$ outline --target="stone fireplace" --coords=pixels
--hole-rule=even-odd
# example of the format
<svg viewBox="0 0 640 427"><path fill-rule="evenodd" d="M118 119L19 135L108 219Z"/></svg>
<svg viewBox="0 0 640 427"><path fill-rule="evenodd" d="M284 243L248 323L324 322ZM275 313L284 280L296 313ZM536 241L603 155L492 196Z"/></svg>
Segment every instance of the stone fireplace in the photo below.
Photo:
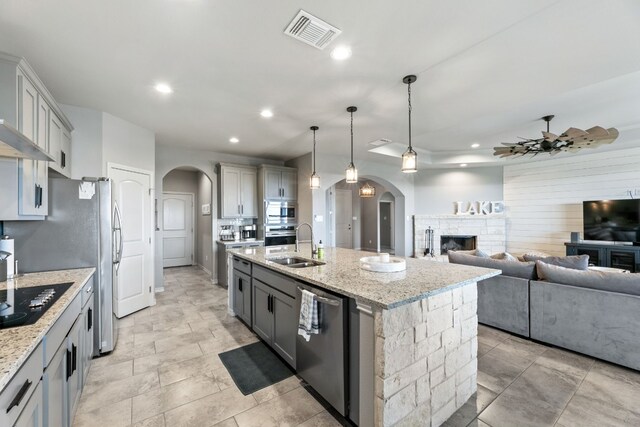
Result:
<svg viewBox="0 0 640 427"><path fill-rule="evenodd" d="M506 251L506 214L493 214L489 215L413 215L414 256L424 258L427 245L427 229L432 228L434 256L437 260L447 261L446 252L442 250L442 245L448 241L442 241L443 237L475 237L475 247L470 249L480 249L490 254Z"/></svg>
<svg viewBox="0 0 640 427"><path fill-rule="evenodd" d="M473 235L440 235L440 254L445 255L450 250L472 250L476 249L477 245L477 236Z"/></svg>

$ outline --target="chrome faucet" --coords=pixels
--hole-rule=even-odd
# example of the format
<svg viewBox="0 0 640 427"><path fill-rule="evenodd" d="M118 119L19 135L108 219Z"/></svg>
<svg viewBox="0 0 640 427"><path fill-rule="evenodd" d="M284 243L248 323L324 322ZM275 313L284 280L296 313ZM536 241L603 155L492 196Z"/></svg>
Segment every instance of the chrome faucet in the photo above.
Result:
<svg viewBox="0 0 640 427"><path fill-rule="evenodd" d="M314 242L313 228L310 224L305 222L305 223L300 224L296 229L296 231L295 252L299 252L299 243L311 243L311 255L312 259L315 256L316 252ZM299 231L301 227L306 225L309 229L311 234L311 240L306 240L300 241L299 238Z"/></svg>

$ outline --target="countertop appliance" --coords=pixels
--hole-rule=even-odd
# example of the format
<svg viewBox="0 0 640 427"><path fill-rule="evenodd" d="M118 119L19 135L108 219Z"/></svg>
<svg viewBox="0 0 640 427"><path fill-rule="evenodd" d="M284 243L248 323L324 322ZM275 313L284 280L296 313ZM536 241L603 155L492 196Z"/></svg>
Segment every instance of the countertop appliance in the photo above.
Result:
<svg viewBox="0 0 640 427"><path fill-rule="evenodd" d="M0 290L0 329L4 329L9 328L34 324L69 288L73 283L65 283L23 288Z"/></svg>
<svg viewBox="0 0 640 427"><path fill-rule="evenodd" d="M295 243L296 237L295 224L288 224L286 225L265 225L265 241L264 246L273 246L290 245Z"/></svg>
<svg viewBox="0 0 640 427"><path fill-rule="evenodd" d="M257 226L254 224L250 225L244 225L240 226L240 236L241 240L246 241L255 241L257 236Z"/></svg>
<svg viewBox="0 0 640 427"><path fill-rule="evenodd" d="M265 224L277 224L296 223L296 215L297 211L295 203L276 201L265 201Z"/></svg>
<svg viewBox="0 0 640 427"><path fill-rule="evenodd" d="M65 269L95 267L94 282L95 295L94 322L97 326L94 333L94 356L114 350L117 340L117 319L114 313L114 291L118 278L118 272L122 249L121 221L118 207L112 201L112 192L111 181L107 178L83 178L83 180L72 180L64 178L49 178L49 214L44 221L4 221L4 231L15 239L16 258L20 259L21 272L34 272Z"/></svg>
<svg viewBox="0 0 640 427"><path fill-rule="evenodd" d="M297 291L297 313L300 314L300 303L302 299L302 288L315 294L318 304L318 313L320 333L312 336L308 342L301 336L297 334L296 343L296 366L297 374L305 381L343 416L348 416L348 360L346 340L348 336L347 329L347 317L348 299L310 286L299 283Z"/></svg>

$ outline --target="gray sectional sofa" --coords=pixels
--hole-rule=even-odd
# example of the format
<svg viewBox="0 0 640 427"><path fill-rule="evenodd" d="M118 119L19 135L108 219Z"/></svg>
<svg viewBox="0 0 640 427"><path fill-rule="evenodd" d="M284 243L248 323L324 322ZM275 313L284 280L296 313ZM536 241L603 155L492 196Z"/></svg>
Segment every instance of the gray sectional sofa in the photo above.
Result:
<svg viewBox="0 0 640 427"><path fill-rule="evenodd" d="M478 283L478 322L522 336L592 356L635 369L640 371L640 274L613 273L587 270L588 258L572 257L545 258L527 257L528 261L510 261L463 253L449 252L449 262L501 269L503 274Z"/></svg>

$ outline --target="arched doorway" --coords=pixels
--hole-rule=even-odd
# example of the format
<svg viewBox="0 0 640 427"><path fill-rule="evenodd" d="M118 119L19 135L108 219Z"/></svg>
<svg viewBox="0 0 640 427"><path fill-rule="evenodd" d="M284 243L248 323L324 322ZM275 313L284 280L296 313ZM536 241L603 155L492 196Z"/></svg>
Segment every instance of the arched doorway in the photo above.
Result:
<svg viewBox="0 0 640 427"><path fill-rule="evenodd" d="M162 178L162 191L157 196L157 230L161 235L161 260L163 268L167 268L183 266L197 266L206 271L209 275L213 275L214 267L213 229L215 230L215 215L212 211L213 189L213 182L206 172L194 166L178 166L165 173Z"/></svg>
<svg viewBox="0 0 640 427"><path fill-rule="evenodd" d="M381 178L373 176L362 176L357 184L347 184L345 180L340 180L326 190L327 245L376 252L389 252L404 256L405 248L405 233L404 226L405 199L403 193L391 183ZM368 198L360 197L359 190L366 182L375 189L375 196Z"/></svg>

